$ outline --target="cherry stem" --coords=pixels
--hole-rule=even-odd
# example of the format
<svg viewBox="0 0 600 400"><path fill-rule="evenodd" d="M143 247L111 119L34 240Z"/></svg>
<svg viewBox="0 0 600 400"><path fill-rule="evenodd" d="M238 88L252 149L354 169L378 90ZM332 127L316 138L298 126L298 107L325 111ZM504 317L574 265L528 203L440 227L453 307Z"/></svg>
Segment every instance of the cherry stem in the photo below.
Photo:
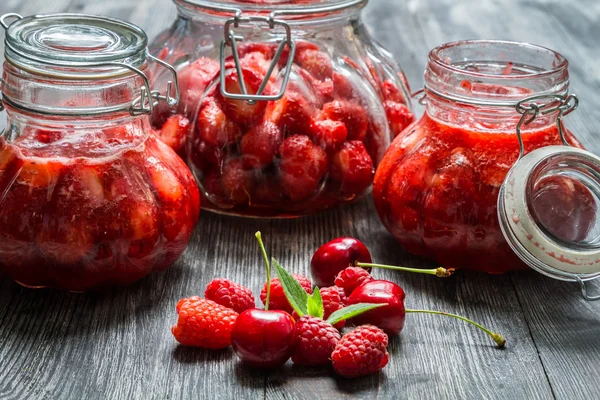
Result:
<svg viewBox="0 0 600 400"><path fill-rule="evenodd" d="M425 274L434 275L438 277L445 278L449 277L455 272L455 268L447 268L440 267L433 269L423 269L403 267L387 265L380 264L366 263L358 262L358 261L354 263L354 266L366 268L367 267L395 270L417 273Z"/></svg>
<svg viewBox="0 0 600 400"><path fill-rule="evenodd" d="M499 348L504 348L506 341L501 334L495 333L479 324L469 319L462 316L450 313L438 311L428 310L419 310L405 309L406 313L420 313L440 315L452 317L461 320L470 324L480 329L488 334L495 342Z"/></svg>
<svg viewBox="0 0 600 400"><path fill-rule="evenodd" d="M269 260L262 240L262 236L259 230L255 235L262 253L265 263L266 268L267 282L266 284L267 286L265 304L265 311L268 311L269 307L271 287L271 273Z"/></svg>

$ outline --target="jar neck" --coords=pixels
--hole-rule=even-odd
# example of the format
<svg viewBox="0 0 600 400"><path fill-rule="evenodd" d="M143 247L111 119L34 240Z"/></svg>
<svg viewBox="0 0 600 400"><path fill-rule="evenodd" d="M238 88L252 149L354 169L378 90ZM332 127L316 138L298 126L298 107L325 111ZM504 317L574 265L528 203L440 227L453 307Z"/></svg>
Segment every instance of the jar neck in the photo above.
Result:
<svg viewBox="0 0 600 400"><path fill-rule="evenodd" d="M265 5L251 2L230 2L225 4L221 1L179 0L173 0L177 8L179 16L186 19L202 21L204 23L211 23L224 25L227 20L233 18L236 10L240 10L243 17L254 16L261 16L268 17L273 11L277 11L276 19L284 21L290 25L308 25L328 23L358 18L361 9L366 6L369 0L352 0L314 1L310 4L299 5L287 0L278 0L272 1Z"/></svg>
<svg viewBox="0 0 600 400"><path fill-rule="evenodd" d="M427 68L425 72L425 91L427 99L427 115L444 122L494 130L514 129L521 116L516 109L517 103L529 97L555 95L566 96L569 88L568 61L562 56L551 50L529 44L499 41L465 41L441 45L430 52ZM558 111L544 115L540 115L531 123L527 125L527 129L541 128L556 123Z"/></svg>
<svg viewBox="0 0 600 400"><path fill-rule="evenodd" d="M59 115L67 115L70 120L78 119L84 115L97 115L97 119L103 119L122 116L129 113L129 109L134 99L139 97L144 83L142 78L134 73L128 73L108 79L76 79L60 78L35 74L5 62L3 68L3 75L0 89L5 103L15 109L23 110L29 113L34 114L54 116ZM147 65L143 65L142 71L147 71Z"/></svg>

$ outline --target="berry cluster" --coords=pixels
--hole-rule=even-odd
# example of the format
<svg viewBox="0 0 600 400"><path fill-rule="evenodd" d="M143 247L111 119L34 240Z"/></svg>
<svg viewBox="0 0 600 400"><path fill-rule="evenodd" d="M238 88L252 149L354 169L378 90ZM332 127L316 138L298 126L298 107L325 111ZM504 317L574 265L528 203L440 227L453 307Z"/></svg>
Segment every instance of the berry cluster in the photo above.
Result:
<svg viewBox="0 0 600 400"><path fill-rule="evenodd" d="M390 140L387 130L376 113L370 110L366 96L355 82L360 76L335 67L336 62L316 44L299 40L296 47L289 83L282 98L276 101L259 101L252 103L224 96L215 81L219 73L219 62L209 58L199 58L180 71L181 103L179 116L153 118L156 125L163 127L160 135L181 152L183 146L175 126L184 124L181 118L197 121L191 136L188 159L207 196L217 207L252 213L309 212L330 207L338 202L356 200L372 185L374 170ZM238 46L243 82L248 94L257 94L274 57L277 46L273 44L248 42ZM391 133L394 137L413 121L413 115L407 107L404 95L392 79L382 80L374 70L368 75L382 100ZM287 47L281 56L262 94L275 94L279 92L281 71L285 68L289 56ZM225 89L229 93L242 94L241 82L230 56L226 61ZM359 66L345 56L343 63L359 71Z"/></svg>
<svg viewBox="0 0 600 400"><path fill-rule="evenodd" d="M171 330L180 344L210 348L222 348L230 345L243 363L257 368L268 368L283 365L290 357L293 363L304 366L318 366L331 364L336 373L347 378L364 376L377 372L387 365L389 356L387 351L388 335L398 335L403 328L406 313L418 312L456 317L486 331L501 348L505 342L502 337L463 317L436 311L404 309L405 294L401 287L390 281L374 279L364 267L381 267L404 270L412 269L359 262L357 258L371 260L365 245L353 238L340 238L323 245L315 254L312 261L312 271L317 280L333 280L336 284L321 289L304 276L289 273L273 258L270 264L258 231L257 236L266 265L267 279L260 296L265 309L254 308L254 297L249 289L225 279L214 279L207 287L204 299L197 297L181 300L177 306L179 321ZM419 271L442 277L448 277L452 272L439 267L438 269ZM340 330L346 322L359 326L343 335ZM270 280L270 265L275 267L278 278ZM324 259L328 261L324 270L318 269ZM340 269L334 278L329 277L335 269Z"/></svg>

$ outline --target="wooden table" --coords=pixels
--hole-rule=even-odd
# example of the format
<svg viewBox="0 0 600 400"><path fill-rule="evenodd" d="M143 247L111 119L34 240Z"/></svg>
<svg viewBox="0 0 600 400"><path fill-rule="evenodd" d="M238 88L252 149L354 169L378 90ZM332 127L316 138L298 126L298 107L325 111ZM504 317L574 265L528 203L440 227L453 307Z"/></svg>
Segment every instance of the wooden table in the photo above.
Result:
<svg viewBox="0 0 600 400"><path fill-rule="evenodd" d="M263 282L263 265L252 233L260 229L267 240L268 251L292 271L306 274L311 254L321 244L340 235L356 236L366 243L377 261L412 266L431 265L402 251L380 223L369 200L350 206L308 218L286 221L242 220L204 213L187 252L174 267L131 286L98 293L76 294L47 290L29 291L7 280L0 280L0 399L70 399L287 398L472 398L585 399L600 398L600 304L583 301L576 285L553 280L532 272L492 276L462 272L447 280L405 274L376 272L403 285L407 293L407 307L445 310L466 315L504 334L509 339L506 350L497 350L487 336L458 321L427 316L409 316L403 334L390 340L391 361L382 373L362 379L347 380L334 377L329 369L308 370L294 367L290 364L269 373L243 368L231 350L211 351L178 347L169 330L176 320L175 303L184 296L201 295L207 282L218 275L246 283L257 293ZM422 84L422 74L428 50L442 42L470 38L492 38L528 41L558 50L571 60L572 89L582 98L581 108L567 120L586 146L599 154L600 77L600 8L595 0L506 0L373 0L363 15L376 37L401 60L414 88ZM135 22L153 36L175 19L175 9L169 0L1 0L0 13L81 12L110 15Z"/></svg>

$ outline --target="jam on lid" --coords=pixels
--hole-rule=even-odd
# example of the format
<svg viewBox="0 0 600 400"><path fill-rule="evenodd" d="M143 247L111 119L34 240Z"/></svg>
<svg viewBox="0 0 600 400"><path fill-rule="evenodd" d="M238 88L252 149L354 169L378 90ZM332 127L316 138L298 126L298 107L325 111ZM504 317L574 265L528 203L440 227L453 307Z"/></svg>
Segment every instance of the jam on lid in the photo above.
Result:
<svg viewBox="0 0 600 400"><path fill-rule="evenodd" d="M148 41L145 32L137 26L115 19L90 15L58 13L23 17L17 14L6 14L0 18L0 24L6 31L5 59L8 64L31 75L31 79L51 79L58 82L71 81L96 81L100 83L130 75L137 74L141 81L140 95L127 106L131 114L149 114L160 99L166 101L172 106L177 104L179 96L175 71L171 66L148 54L147 47ZM166 95L151 89L148 78L143 70L149 60L156 62L170 70L174 80L168 83ZM19 104L15 99L11 104L11 98L5 89L3 101L16 107L42 113L71 114L70 111L37 109L31 104ZM76 110L71 113L77 115L122 111L120 107ZM173 82L175 87L173 96L171 88Z"/></svg>

